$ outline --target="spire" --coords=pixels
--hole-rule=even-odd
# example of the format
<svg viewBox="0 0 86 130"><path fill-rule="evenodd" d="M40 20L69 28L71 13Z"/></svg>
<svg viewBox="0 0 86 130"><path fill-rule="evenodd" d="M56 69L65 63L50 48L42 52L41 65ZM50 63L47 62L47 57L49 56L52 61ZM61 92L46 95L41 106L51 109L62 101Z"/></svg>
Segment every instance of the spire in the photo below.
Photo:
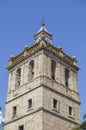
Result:
<svg viewBox="0 0 86 130"><path fill-rule="evenodd" d="M45 27L44 17L41 22L41 27L38 32L34 35L34 44L38 43L40 40L44 40L51 44L52 44L52 34L49 33Z"/></svg>
<svg viewBox="0 0 86 130"><path fill-rule="evenodd" d="M45 27L44 17L42 20L42 27Z"/></svg>
<svg viewBox="0 0 86 130"><path fill-rule="evenodd" d="M41 27L38 32L38 33L42 31L43 30L47 32L48 32L46 28L45 29L45 24L44 19L43 17Z"/></svg>

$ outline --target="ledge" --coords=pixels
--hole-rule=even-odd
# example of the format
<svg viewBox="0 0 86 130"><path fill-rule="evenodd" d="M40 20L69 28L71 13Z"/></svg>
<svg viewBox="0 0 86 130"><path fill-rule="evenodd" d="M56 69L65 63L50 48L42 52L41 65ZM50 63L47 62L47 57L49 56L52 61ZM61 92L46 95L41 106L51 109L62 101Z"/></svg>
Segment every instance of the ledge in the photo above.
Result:
<svg viewBox="0 0 86 130"><path fill-rule="evenodd" d="M6 68L9 70L16 64L24 60L25 59L26 59L30 56L34 54L40 50L41 49L45 49L50 52L52 53L59 58L65 62L71 65L78 70L79 70L79 67L76 65L77 61L76 59L69 56L62 51L62 49L57 48L52 45L48 43L44 40L42 38L42 40L31 47L29 49L28 47L26 48L25 49L23 52L18 55L14 57L12 56L9 61L9 64Z"/></svg>
<svg viewBox="0 0 86 130"><path fill-rule="evenodd" d="M56 114L52 112L51 111L46 109L42 107L40 108L39 108L36 110L32 111L32 112L19 117L17 117L17 118L7 122L5 122L5 125L9 124L15 121L19 120L23 118L25 118L25 117L38 112L41 111L48 113L52 115L65 121L67 121L73 124L77 125L79 123L74 121L75 120L69 119L68 118L63 116L59 114Z"/></svg>

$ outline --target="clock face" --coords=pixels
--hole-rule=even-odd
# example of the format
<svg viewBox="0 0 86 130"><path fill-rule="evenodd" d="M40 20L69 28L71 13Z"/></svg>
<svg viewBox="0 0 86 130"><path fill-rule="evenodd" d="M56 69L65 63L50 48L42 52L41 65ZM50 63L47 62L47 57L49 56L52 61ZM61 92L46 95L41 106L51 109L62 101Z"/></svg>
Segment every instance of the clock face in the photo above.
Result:
<svg viewBox="0 0 86 130"><path fill-rule="evenodd" d="M36 42L39 42L41 39L41 37L38 37L36 40Z"/></svg>
<svg viewBox="0 0 86 130"><path fill-rule="evenodd" d="M48 41L46 42L50 43L50 39L46 36L44 37L45 41ZM41 39L40 35L36 40L37 44Z"/></svg>
<svg viewBox="0 0 86 130"><path fill-rule="evenodd" d="M50 39L47 37L45 37L45 40L49 43L50 43Z"/></svg>

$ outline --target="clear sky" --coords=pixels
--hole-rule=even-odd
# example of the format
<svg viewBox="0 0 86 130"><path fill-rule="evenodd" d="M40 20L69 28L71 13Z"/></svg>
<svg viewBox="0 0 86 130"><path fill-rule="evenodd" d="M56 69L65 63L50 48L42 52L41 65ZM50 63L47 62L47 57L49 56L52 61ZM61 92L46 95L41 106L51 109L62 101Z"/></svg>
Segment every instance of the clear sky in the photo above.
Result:
<svg viewBox="0 0 86 130"><path fill-rule="evenodd" d="M8 64L8 62L10 55L14 55L14 56L18 54L23 50L25 45L32 46L33 44L33 37L34 33L38 31L41 25L41 21L44 16L45 19L46 27L49 32L53 34L53 45L57 47L62 46L65 53L66 53L71 56L76 56L78 61L78 64L81 69L79 70L78 77L78 83L80 95L81 103L81 115L83 116L86 111L86 82L85 84L86 78L86 0L0 0L0 105L2 108L3 113L5 113L5 104L7 91L8 83L8 72L5 68Z"/></svg>

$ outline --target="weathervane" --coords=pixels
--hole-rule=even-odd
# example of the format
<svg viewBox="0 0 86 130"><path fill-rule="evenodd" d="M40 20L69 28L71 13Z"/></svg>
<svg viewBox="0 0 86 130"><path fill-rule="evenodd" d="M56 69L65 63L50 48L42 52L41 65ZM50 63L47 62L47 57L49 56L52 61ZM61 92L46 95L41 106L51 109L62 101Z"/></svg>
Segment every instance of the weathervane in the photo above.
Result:
<svg viewBox="0 0 86 130"><path fill-rule="evenodd" d="M42 22L42 27L46 26L45 25L45 22L43 17Z"/></svg>

